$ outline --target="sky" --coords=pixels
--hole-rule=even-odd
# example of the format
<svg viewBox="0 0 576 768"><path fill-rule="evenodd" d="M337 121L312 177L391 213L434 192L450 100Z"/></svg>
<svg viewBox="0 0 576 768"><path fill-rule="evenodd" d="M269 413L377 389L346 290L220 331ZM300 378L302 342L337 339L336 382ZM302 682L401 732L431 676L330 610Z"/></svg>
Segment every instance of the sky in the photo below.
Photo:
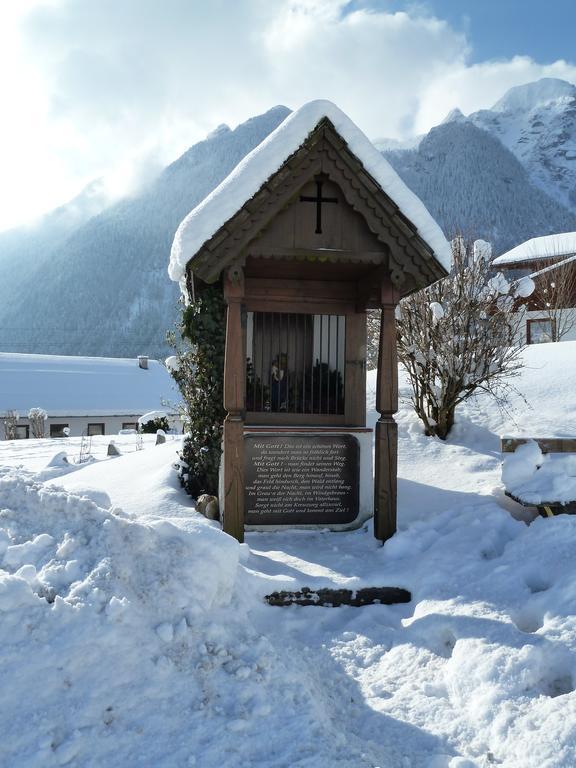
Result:
<svg viewBox="0 0 576 768"><path fill-rule="evenodd" d="M3 106L0 129L0 231L27 221L75 196L91 179L102 178L110 199L135 191L141 183L221 123L233 126L280 103L293 109L314 98L327 98L338 104L372 138L407 138L428 130L456 106L466 113L493 105L508 88L550 75L576 83L576 59L572 38L576 20L576 2L567 0L287 0L2 0L0 4L0 92Z"/></svg>

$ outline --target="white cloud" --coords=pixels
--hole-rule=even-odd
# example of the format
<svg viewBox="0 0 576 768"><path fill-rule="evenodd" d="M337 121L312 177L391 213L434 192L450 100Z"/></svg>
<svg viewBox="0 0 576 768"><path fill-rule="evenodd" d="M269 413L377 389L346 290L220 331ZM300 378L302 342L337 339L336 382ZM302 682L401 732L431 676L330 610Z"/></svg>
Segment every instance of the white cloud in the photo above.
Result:
<svg viewBox="0 0 576 768"><path fill-rule="evenodd" d="M515 56L511 60L486 62L469 66L463 63L439 72L435 78L431 80L421 97L415 122L416 133L425 132L442 120L452 108L458 107L465 114L493 106L507 90L514 86L521 85L546 77L560 78L576 84L576 66L561 60L549 65L542 65L525 56Z"/></svg>
<svg viewBox="0 0 576 768"><path fill-rule="evenodd" d="M134 174L134 166L152 158L166 163L221 122L236 124L281 102L293 108L310 99L327 98L337 102L371 137L403 137L432 127L455 105L467 111L490 105L510 86L549 74L576 80L574 66L558 63L545 68L526 58L467 66L468 40L445 22L417 11L390 13L365 7L356 10L345 0L213 0L204 3L190 0L98 0L27 0L9 19L6 48L0 45L0 81L5 101L0 146L5 203L0 208L0 227L25 215L56 205L94 176L113 172L114 183L122 187ZM0 29L6 30L4 7L18 5L5 3L0 11Z"/></svg>

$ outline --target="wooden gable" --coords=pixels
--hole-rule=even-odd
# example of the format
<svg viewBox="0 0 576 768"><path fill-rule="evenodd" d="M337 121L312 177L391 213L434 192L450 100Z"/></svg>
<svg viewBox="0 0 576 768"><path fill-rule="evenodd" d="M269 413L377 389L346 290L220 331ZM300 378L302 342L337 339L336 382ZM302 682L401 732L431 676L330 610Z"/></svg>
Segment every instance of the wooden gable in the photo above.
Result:
<svg viewBox="0 0 576 768"><path fill-rule="evenodd" d="M256 237L246 248L247 256L264 258L304 258L311 254L325 261L343 261L381 263L386 258L387 248L369 229L363 216L349 204L339 185L325 175L308 180L291 201Z"/></svg>
<svg viewBox="0 0 576 768"><path fill-rule="evenodd" d="M263 185L255 195L207 241L189 261L187 270L208 283L216 281L224 269L233 266L245 266L247 258L272 258L286 260L356 263L365 262L385 267L400 295L406 295L445 276L445 271L415 227L366 170L337 132L328 118L323 118L303 143ZM320 180L322 197L337 199L337 203L323 202L321 232L316 231L317 206L309 199L317 195Z"/></svg>

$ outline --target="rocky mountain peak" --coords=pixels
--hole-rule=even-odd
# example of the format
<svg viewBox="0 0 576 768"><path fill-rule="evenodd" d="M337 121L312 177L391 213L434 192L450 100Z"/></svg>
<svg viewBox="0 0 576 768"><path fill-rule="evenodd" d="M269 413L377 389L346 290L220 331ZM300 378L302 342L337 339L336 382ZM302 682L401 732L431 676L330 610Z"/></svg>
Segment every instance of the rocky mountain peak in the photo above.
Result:
<svg viewBox="0 0 576 768"><path fill-rule="evenodd" d="M497 112L515 112L520 111L527 112L536 108L561 99L576 99L576 86L564 80L556 78L542 78L540 80L511 88L496 103L491 110Z"/></svg>
<svg viewBox="0 0 576 768"><path fill-rule="evenodd" d="M453 122L459 122L467 120L465 116L460 109L454 107L448 114L441 124L445 124Z"/></svg>

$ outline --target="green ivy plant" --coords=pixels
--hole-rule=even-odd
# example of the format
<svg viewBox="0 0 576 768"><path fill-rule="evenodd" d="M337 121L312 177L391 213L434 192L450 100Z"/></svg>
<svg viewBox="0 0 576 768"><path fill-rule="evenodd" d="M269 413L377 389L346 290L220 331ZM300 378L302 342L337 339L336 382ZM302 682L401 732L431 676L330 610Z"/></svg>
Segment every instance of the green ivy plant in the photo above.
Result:
<svg viewBox="0 0 576 768"><path fill-rule="evenodd" d="M204 493L217 496L223 425L225 414L223 406L223 385L226 319L226 307L221 284L199 286L194 302L184 308L180 330L183 341L182 345L177 345L178 367L171 372L179 386L185 403L185 426L186 432L181 457L181 480L187 491L195 498Z"/></svg>

